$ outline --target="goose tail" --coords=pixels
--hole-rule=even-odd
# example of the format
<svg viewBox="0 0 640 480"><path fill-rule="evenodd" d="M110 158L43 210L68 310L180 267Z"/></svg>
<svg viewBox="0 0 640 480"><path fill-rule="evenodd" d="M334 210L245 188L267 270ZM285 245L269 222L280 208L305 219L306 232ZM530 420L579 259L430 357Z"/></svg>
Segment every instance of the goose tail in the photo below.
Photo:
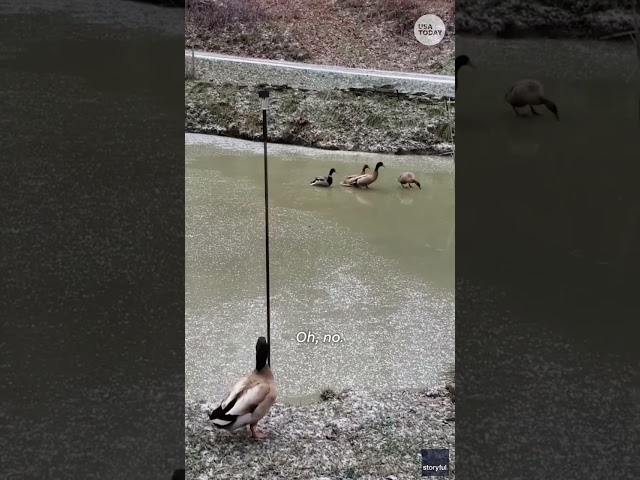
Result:
<svg viewBox="0 0 640 480"><path fill-rule="evenodd" d="M228 412L232 409L236 402L236 399L235 399L227 405L224 409L222 405L217 408L209 414L209 418L216 427L223 429L230 427L235 421L237 419L237 415L229 415Z"/></svg>

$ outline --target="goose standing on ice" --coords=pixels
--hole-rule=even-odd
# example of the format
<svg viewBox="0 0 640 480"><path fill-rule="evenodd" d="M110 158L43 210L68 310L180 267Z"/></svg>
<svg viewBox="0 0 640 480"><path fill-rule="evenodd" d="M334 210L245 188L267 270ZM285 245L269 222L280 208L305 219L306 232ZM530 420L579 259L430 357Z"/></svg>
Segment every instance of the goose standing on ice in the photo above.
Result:
<svg viewBox="0 0 640 480"><path fill-rule="evenodd" d="M517 109L528 105L533 115L541 115L532 107L540 105L543 105L554 114L556 120L560 120L557 107L554 102L549 99L545 96L543 85L537 80L526 79L516 82L506 94L505 99L512 107L517 116L522 116Z"/></svg>
<svg viewBox="0 0 640 480"><path fill-rule="evenodd" d="M421 189L421 185L420 184L415 178L414 174L411 172L403 172L398 178L399 183L401 184L403 188L407 188L404 186L407 185L412 188L412 184L413 184L417 185L419 189Z"/></svg>

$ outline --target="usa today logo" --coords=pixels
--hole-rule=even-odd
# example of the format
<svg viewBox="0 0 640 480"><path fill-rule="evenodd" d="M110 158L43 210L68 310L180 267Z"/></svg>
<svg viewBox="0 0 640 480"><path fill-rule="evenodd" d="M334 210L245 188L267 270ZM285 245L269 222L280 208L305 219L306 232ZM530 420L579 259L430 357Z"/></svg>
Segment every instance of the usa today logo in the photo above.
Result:
<svg viewBox="0 0 640 480"><path fill-rule="evenodd" d="M414 34L417 40L424 45L431 46L435 45L441 42L445 35L446 30L445 25L441 18L436 15L428 14L419 18L414 25Z"/></svg>

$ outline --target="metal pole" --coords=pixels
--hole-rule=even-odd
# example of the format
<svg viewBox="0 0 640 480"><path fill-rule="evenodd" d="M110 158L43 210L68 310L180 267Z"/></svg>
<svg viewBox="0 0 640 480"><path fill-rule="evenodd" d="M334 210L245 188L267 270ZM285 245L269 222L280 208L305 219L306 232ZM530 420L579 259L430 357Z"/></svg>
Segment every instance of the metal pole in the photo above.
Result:
<svg viewBox="0 0 640 480"><path fill-rule="evenodd" d="M267 340L269 347L268 365L271 366L271 356L270 325L271 321L270 308L270 272L269 249L269 227L268 204L268 176L267 153L267 107L268 91L260 91L260 97L263 101L262 110L263 136L264 156L264 186L265 208L265 249L266 271L266 298L267 320Z"/></svg>

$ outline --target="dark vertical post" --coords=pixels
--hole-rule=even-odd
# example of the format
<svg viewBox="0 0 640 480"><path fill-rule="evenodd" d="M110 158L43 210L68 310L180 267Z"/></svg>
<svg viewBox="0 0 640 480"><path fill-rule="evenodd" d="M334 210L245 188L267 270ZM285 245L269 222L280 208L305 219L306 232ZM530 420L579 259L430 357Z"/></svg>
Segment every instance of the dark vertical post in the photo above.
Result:
<svg viewBox="0 0 640 480"><path fill-rule="evenodd" d="M270 323L271 319L270 312L270 289L269 234L268 198L268 176L267 153L267 113L269 93L268 90L263 90L258 93L261 99L262 115L263 136L264 154L264 185L265 207L265 249L266 271L266 298L267 320L267 340L269 347L268 365L271 366L271 358Z"/></svg>

